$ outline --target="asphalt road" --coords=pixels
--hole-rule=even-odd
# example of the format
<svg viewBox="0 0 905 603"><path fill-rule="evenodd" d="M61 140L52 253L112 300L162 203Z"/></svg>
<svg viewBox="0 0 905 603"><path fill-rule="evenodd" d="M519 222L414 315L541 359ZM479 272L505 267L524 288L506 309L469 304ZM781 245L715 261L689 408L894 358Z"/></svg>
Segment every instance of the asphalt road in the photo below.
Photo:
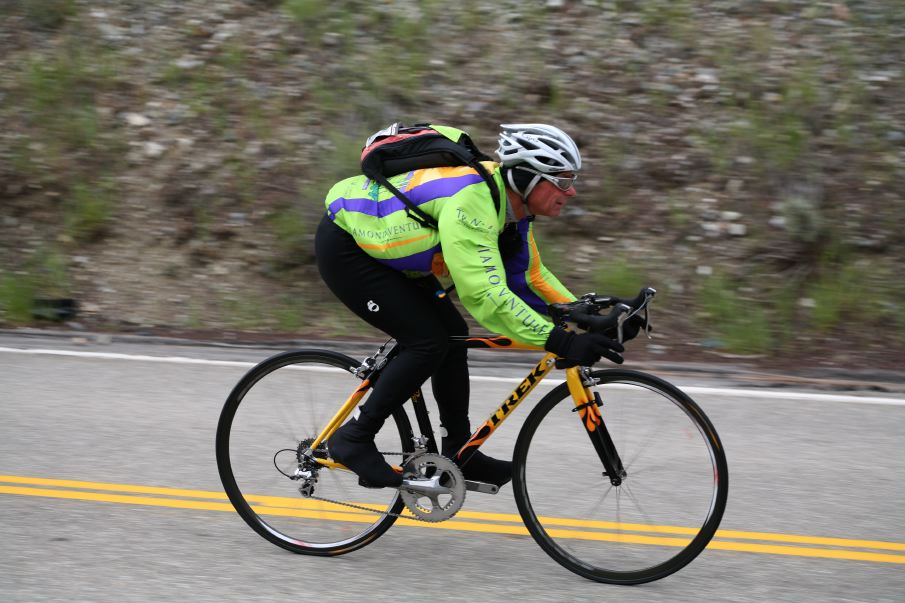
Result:
<svg viewBox="0 0 905 603"><path fill-rule="evenodd" d="M905 397L895 394L834 394L785 390L736 390L682 376L675 379L700 403L716 425L727 451L731 475L730 502L717 537L727 548L710 548L681 572L658 582L636 587L619 587L588 582L557 565L526 535L398 525L365 549L337 558L298 557L270 544L251 531L223 501L212 445L223 398L248 367L268 354L266 350L125 345L73 345L66 340L0 336L0 597L4 601L270 601L287 598L330 601L415 599L493 601L511 598L521 601L902 601L905 582ZM473 420L489 414L512 387L499 377L518 376L513 368L491 371L483 367L473 386ZM531 402L530 398L488 443L489 453L508 455ZM469 496L466 510L518 514L508 485L496 496Z"/></svg>

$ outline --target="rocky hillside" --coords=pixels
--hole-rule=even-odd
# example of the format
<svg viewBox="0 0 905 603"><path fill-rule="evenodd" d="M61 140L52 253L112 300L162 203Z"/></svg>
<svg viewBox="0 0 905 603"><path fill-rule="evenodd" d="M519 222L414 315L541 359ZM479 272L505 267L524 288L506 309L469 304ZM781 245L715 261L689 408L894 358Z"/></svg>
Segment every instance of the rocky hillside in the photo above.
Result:
<svg viewBox="0 0 905 603"><path fill-rule="evenodd" d="M905 238L905 14L898 0L756 0L699 2L692 0L401 1L335 0L11 0L0 5L0 325L15 326L62 318L75 328L269 336L358 336L372 334L334 305L312 269L311 235L330 183L354 172L363 138L392 121L449 123L468 129L484 148L493 150L497 123L517 121L550 121L575 134L588 163L567 218L538 224L545 260L573 290L628 294L647 282L659 288L657 341L642 353L665 358L717 358L739 354L783 364L897 367L905 355ZM76 299L80 307L75 318L46 300Z"/></svg>

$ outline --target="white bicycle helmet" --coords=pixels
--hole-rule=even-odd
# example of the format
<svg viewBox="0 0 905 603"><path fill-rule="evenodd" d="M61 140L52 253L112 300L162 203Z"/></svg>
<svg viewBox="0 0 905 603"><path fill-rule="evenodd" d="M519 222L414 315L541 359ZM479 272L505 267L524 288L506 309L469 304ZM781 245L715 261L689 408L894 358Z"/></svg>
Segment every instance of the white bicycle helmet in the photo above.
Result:
<svg viewBox="0 0 905 603"><path fill-rule="evenodd" d="M502 124L496 153L504 167L510 167L521 164L525 164L541 173L550 174L561 172L578 172L581 167L581 157L577 146L570 136L558 128L544 124Z"/></svg>

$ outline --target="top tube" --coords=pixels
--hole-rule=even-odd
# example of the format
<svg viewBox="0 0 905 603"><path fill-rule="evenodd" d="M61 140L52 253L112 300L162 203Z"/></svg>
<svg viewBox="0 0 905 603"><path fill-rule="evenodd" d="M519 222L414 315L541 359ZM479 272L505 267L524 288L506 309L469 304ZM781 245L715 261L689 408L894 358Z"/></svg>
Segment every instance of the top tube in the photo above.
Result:
<svg viewBox="0 0 905 603"><path fill-rule="evenodd" d="M519 342L504 336L477 337L471 336L450 336L448 340L453 347L464 347L468 349L518 350L545 351L542 347Z"/></svg>

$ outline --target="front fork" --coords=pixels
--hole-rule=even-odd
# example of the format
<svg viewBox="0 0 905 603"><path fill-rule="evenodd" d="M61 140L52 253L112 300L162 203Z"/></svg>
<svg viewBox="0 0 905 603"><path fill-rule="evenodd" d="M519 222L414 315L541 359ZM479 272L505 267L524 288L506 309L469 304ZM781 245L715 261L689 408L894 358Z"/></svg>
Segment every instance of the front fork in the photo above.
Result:
<svg viewBox="0 0 905 603"><path fill-rule="evenodd" d="M605 470L604 475L608 477L613 486L619 486L627 475L620 457L607 428L600 410L603 404L599 391L595 388L596 384L587 367L573 367L566 370L566 379L569 390L575 403L573 412L577 412Z"/></svg>

